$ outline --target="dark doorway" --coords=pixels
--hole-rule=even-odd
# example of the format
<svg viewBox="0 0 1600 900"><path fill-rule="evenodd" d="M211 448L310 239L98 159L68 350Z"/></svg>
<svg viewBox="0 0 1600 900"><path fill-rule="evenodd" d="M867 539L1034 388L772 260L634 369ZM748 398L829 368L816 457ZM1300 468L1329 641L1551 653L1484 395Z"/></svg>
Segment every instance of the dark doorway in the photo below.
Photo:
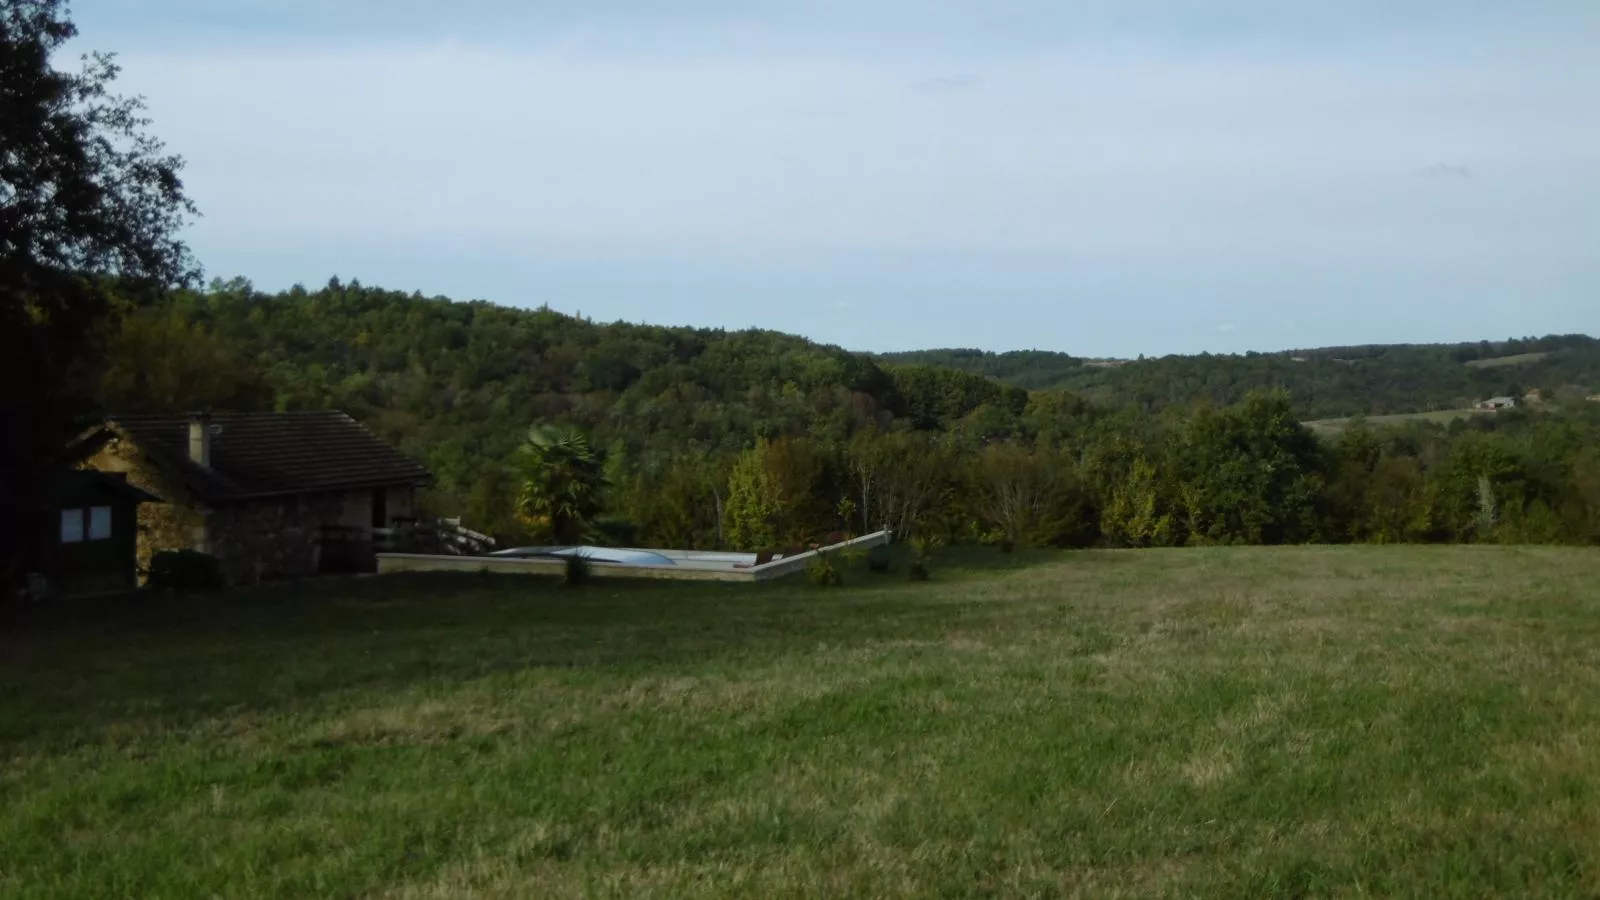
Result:
<svg viewBox="0 0 1600 900"><path fill-rule="evenodd" d="M383 488L373 490L371 507L372 511L372 528L387 528L389 524L387 505L387 490Z"/></svg>

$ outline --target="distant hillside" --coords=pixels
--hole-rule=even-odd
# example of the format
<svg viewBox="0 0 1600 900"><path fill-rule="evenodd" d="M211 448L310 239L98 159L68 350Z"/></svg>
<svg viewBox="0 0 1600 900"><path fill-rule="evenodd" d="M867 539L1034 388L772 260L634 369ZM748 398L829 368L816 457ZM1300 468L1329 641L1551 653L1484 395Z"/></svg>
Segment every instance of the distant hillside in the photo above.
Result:
<svg viewBox="0 0 1600 900"><path fill-rule="evenodd" d="M938 349L876 355L876 359L888 363L902 365L927 365L954 369L995 379L1029 390L1043 389L1056 386L1082 373L1086 360L1055 352L1034 350L995 353L972 349Z"/></svg>
<svg viewBox="0 0 1600 900"><path fill-rule="evenodd" d="M431 467L445 508L470 507L469 497L506 493L496 473L534 424L555 420L579 423L619 459L715 459L739 452L762 437L803 433L828 444L842 443L862 427L944 429L974 415L1014 419L1029 404L1027 391L954 368L883 364L859 354L783 333L597 323L556 312L426 297L335 281L320 289L263 294L241 280L201 293L185 293L126 322L112 368L131 387L109 392L102 402L121 411L172 411L213 404L219 408L344 409Z"/></svg>
<svg viewBox="0 0 1600 900"><path fill-rule="evenodd" d="M1548 397L1582 395L1600 390L1600 341L1580 334L1462 344L1335 347L1267 354L1170 356L1109 365L1064 354L1039 351L995 353L973 350L947 349L877 355L882 362L940 365L990 377L1029 389L1062 388L1104 405L1136 404L1151 410L1203 401L1218 404L1238 403L1251 389L1278 388L1289 390L1297 412L1304 419L1333 419L1357 414L1386 415L1459 408L1490 396L1523 394L1537 387Z"/></svg>

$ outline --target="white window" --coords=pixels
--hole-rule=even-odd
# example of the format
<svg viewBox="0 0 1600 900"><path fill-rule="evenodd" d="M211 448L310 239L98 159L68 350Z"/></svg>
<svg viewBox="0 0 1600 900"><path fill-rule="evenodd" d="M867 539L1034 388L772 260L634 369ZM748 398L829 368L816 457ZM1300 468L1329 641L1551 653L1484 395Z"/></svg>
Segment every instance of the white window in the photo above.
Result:
<svg viewBox="0 0 1600 900"><path fill-rule="evenodd" d="M88 533L88 539L92 541L109 539L112 534L112 511L110 506L97 506L90 509Z"/></svg>
<svg viewBox="0 0 1600 900"><path fill-rule="evenodd" d="M62 543L76 543L84 541L84 510L80 508L62 509L60 523L60 539Z"/></svg>

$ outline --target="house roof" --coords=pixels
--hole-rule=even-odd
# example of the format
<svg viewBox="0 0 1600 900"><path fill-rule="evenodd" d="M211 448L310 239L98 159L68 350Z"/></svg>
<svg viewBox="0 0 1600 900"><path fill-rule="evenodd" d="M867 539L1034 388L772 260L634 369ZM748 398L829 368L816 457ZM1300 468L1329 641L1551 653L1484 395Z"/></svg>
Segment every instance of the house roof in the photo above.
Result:
<svg viewBox="0 0 1600 900"><path fill-rule="evenodd" d="M118 495L126 501L135 504L150 502L162 502L161 498L155 496L127 482L125 475L88 469L62 472L52 478L45 491L46 500L56 504L68 504L79 501L98 492Z"/></svg>
<svg viewBox="0 0 1600 900"><path fill-rule="evenodd" d="M181 478L201 499L215 501L426 483L432 477L426 468L383 442L350 416L337 411L275 413L217 413L210 416L213 433L208 469L189 459L188 442L190 415L112 416L108 424L147 453L157 464Z"/></svg>

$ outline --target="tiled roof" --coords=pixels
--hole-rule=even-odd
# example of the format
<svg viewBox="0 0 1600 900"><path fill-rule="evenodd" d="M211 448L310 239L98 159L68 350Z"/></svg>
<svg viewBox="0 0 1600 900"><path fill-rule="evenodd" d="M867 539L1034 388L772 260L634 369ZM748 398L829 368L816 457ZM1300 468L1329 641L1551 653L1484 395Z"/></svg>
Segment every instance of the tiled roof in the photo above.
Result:
<svg viewBox="0 0 1600 900"><path fill-rule="evenodd" d="M423 466L398 452L345 413L334 411L275 413L217 413L210 416L213 432L209 470L189 460L189 415L113 416L109 423L153 458L159 465L182 478L203 500L222 500L424 483L432 477Z"/></svg>
<svg viewBox="0 0 1600 900"><path fill-rule="evenodd" d="M121 495L131 503L164 502L159 498L128 483L125 475L89 470L71 470L52 477L44 495L52 502L69 502L97 489Z"/></svg>

